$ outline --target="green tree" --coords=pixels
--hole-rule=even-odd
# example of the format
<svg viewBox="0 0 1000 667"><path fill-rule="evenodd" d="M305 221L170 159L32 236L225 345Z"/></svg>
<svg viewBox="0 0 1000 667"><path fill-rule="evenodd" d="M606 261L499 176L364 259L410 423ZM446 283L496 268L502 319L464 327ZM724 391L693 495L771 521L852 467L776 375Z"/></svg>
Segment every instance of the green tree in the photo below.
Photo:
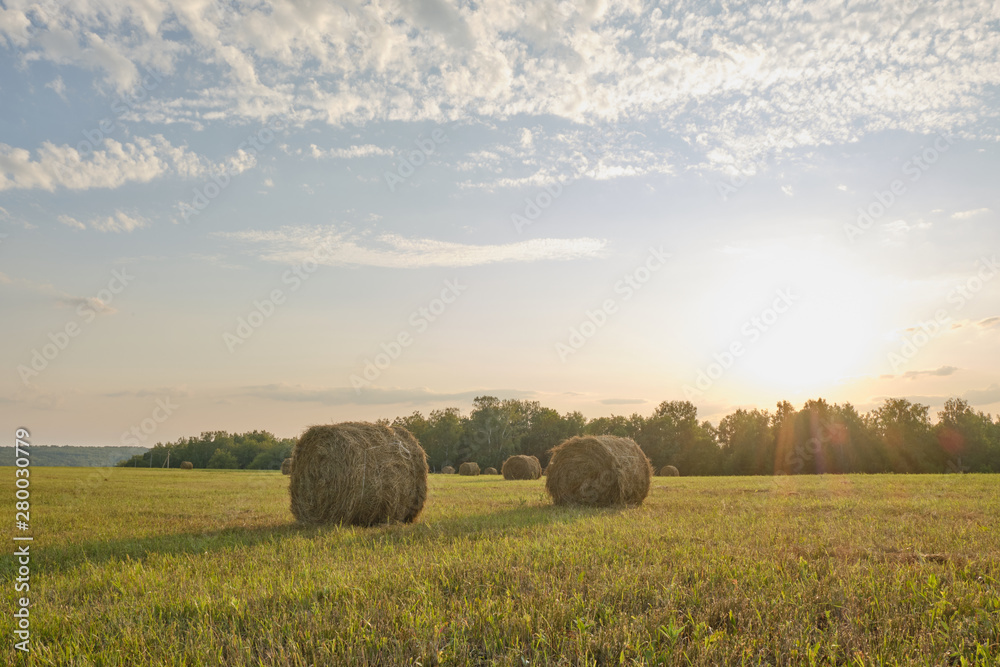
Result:
<svg viewBox="0 0 1000 667"><path fill-rule="evenodd" d="M474 399L474 407L464 425L464 434L458 458L477 462L483 467L499 467L509 455L520 452L521 437L529 430L532 417L541 409L538 402L524 401L513 399L501 400L495 397L483 396Z"/></svg>
<svg viewBox="0 0 1000 667"><path fill-rule="evenodd" d="M586 420L580 412L574 412L561 416L556 410L549 408L539 408L531 411L527 431L522 436L520 442L519 453L536 456L543 466L547 465L550 450L564 440L583 433Z"/></svg>
<svg viewBox="0 0 1000 667"><path fill-rule="evenodd" d="M973 472L987 472L1000 470L1000 466L996 467L997 455L992 416L972 409L964 399L952 398L947 400L942 411L938 412L938 421L933 430L941 452L947 459L949 470L967 469Z"/></svg>
<svg viewBox="0 0 1000 667"><path fill-rule="evenodd" d="M457 468L459 448L464 434L464 421L458 409L453 407L432 411L429 416L426 428L419 439L428 457L428 463L432 470L438 470L447 464Z"/></svg>
<svg viewBox="0 0 1000 667"><path fill-rule="evenodd" d="M771 415L765 410L751 410L739 409L721 420L717 430L723 461L722 473L733 475L769 475L774 473L776 444L775 432L771 425Z"/></svg>
<svg viewBox="0 0 1000 667"><path fill-rule="evenodd" d="M929 407L900 398L896 399L890 398L870 413L870 425L881 442L892 471L904 473L929 472L944 472L947 458L938 447L932 432L928 414Z"/></svg>
<svg viewBox="0 0 1000 667"><path fill-rule="evenodd" d="M233 454L219 447L208 461L206 467L214 469L237 469L239 466L237 459Z"/></svg>
<svg viewBox="0 0 1000 667"><path fill-rule="evenodd" d="M676 466L684 475L696 475L719 474L720 451L710 425L698 423L697 408L688 401L662 402L650 417L646 419L636 440L647 455L656 469L668 464Z"/></svg>

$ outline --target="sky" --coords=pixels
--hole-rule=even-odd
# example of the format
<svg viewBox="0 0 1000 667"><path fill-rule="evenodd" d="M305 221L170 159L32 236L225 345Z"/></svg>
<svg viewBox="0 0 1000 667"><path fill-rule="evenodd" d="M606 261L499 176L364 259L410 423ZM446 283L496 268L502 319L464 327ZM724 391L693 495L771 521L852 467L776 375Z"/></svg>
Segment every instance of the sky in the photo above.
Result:
<svg viewBox="0 0 1000 667"><path fill-rule="evenodd" d="M395 416L453 406L468 412L476 395L526 399L589 417L650 412L662 401L689 400L713 423L733 410L820 398L870 411L888 397L906 397L939 411L948 397L962 397L979 410L1000 412L1000 152L1000 6L991 2L538 2L423 0L372 2L2 1L0 17L0 413L6 431L28 427L39 445L150 444L208 431L264 429L291 438L311 424Z"/></svg>

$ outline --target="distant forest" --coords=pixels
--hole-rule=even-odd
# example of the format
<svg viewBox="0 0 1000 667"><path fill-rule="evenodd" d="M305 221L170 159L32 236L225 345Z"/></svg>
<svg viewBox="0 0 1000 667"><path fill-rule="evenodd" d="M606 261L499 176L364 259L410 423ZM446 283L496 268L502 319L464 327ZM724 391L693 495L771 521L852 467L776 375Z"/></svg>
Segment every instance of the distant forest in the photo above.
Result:
<svg viewBox="0 0 1000 667"><path fill-rule="evenodd" d="M636 440L657 469L668 464L676 466L683 475L770 475L775 474L1000 472L1000 420L973 409L963 399L949 399L932 425L928 407L905 399L889 399L868 413L859 413L850 403L832 405L821 399L808 401L799 411L783 400L774 411L739 409L722 419L717 427L697 418L697 408L688 401L662 402L651 415L611 416L587 420L579 411L561 414L536 402L483 396L475 399L472 411L465 417L456 407L432 411L427 417L419 412L382 423L406 427L417 437L427 453L432 471L470 461L498 468L510 454L535 455L546 465L549 450L567 437L584 434L625 436ZM158 445L118 465L162 467L170 454L170 467L176 467L183 461L191 461L196 468L278 469L283 459L291 454L295 439L279 439L267 432L234 434L220 431Z"/></svg>
<svg viewBox="0 0 1000 667"><path fill-rule="evenodd" d="M96 467L110 467L136 454L147 451L145 447L111 446L60 446L30 445L30 465L39 466L73 466ZM15 451L13 446L0 447L0 465L13 466L15 461Z"/></svg>

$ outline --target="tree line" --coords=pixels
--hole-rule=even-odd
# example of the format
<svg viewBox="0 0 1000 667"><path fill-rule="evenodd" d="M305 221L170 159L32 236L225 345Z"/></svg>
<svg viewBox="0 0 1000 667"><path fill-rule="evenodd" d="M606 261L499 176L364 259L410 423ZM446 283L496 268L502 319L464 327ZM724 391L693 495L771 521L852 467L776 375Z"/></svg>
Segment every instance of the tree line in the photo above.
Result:
<svg viewBox="0 0 1000 667"><path fill-rule="evenodd" d="M779 402L774 410L739 409L723 418L717 426L698 419L696 407L688 401L664 401L648 417L637 413L587 419L579 412L560 413L535 401L478 396L469 415L462 415L458 408L447 408L379 422L408 428L425 448L432 471L474 460L482 467L498 467L512 454L535 455L546 466L550 449L568 437L579 435L614 435L635 439L657 469L667 464L676 466L683 475L756 475L838 473L888 473L1000 472L1000 419L973 409L963 399L949 399L932 424L929 407L900 398L886 399L881 406L861 414L850 404L830 404L823 399L809 400L799 411L786 401ZM161 445L118 465L162 467L169 452L172 467L189 460L198 468L278 469L291 450L295 439L279 439L269 433L257 431L236 436L220 431Z"/></svg>

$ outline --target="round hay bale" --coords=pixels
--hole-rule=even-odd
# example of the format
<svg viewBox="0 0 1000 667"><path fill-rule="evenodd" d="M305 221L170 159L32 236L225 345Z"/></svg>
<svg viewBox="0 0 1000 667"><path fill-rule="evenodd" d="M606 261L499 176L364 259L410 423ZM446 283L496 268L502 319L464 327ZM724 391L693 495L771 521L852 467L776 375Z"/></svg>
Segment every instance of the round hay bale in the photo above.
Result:
<svg viewBox="0 0 1000 667"><path fill-rule="evenodd" d="M505 460L502 467L502 471L503 477L507 480L531 480L538 479L541 475L541 467L537 458L533 456L519 455L514 455Z"/></svg>
<svg viewBox="0 0 1000 667"><path fill-rule="evenodd" d="M476 476L480 475L480 468L477 462L465 462L460 465L459 470L459 475L470 476Z"/></svg>
<svg viewBox="0 0 1000 667"><path fill-rule="evenodd" d="M546 482L546 490L557 505L575 504L593 506L640 505L648 494L652 473L651 464L639 446L631 439L612 436L578 436L566 440L552 450Z"/></svg>
<svg viewBox="0 0 1000 667"><path fill-rule="evenodd" d="M281 473L284 475L290 475L292 470L293 464L293 458L290 457L283 460L281 467Z"/></svg>
<svg viewBox="0 0 1000 667"><path fill-rule="evenodd" d="M441 470L442 475L443 474L455 474L455 469L451 466L444 466Z"/></svg>
<svg viewBox="0 0 1000 667"><path fill-rule="evenodd" d="M499 473L498 472L495 468L491 467L487 467L483 473L483 474L488 475L496 475Z"/></svg>
<svg viewBox="0 0 1000 667"><path fill-rule="evenodd" d="M180 469L189 470L194 468L193 463L189 461L184 461L179 465Z"/></svg>
<svg viewBox="0 0 1000 667"><path fill-rule="evenodd" d="M412 522L420 513L425 503L428 471L425 452L410 432L404 428L361 422L346 422L334 425L313 426L304 433L295 445L289 486L292 512L298 521L308 524L344 524L364 526L390 522Z"/></svg>
<svg viewBox="0 0 1000 667"><path fill-rule="evenodd" d="M659 472L659 476L664 476L675 477L679 476L679 470L675 466L671 465L666 465L661 468Z"/></svg>

